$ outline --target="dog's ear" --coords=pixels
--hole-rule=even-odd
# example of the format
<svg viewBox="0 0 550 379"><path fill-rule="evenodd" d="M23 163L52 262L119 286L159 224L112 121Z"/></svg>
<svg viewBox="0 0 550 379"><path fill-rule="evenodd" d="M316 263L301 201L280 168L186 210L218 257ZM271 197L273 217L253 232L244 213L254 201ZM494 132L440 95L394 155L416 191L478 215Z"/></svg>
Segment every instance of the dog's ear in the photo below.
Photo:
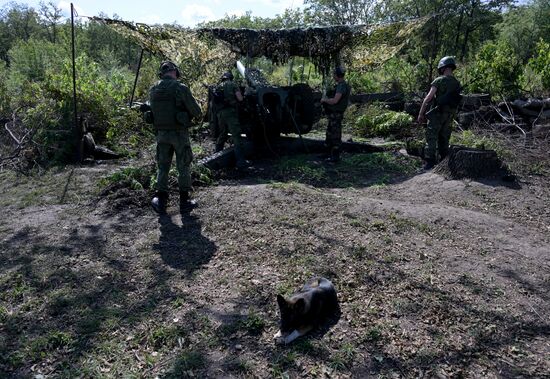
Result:
<svg viewBox="0 0 550 379"><path fill-rule="evenodd" d="M278 294L277 297L277 302L279 306L280 309L283 310L288 308L288 304L286 300L283 295Z"/></svg>
<svg viewBox="0 0 550 379"><path fill-rule="evenodd" d="M305 310L305 305L306 307L305 301L303 298L299 298L295 303L294 305L294 309L300 313L303 313Z"/></svg>

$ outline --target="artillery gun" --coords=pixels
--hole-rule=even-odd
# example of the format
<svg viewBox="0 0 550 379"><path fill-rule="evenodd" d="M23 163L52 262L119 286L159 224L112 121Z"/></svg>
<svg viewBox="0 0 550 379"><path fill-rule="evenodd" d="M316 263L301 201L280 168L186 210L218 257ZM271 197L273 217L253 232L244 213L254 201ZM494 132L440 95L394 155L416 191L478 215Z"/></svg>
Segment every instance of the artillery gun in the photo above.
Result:
<svg viewBox="0 0 550 379"><path fill-rule="evenodd" d="M313 90L308 84L301 83L290 86L272 86L265 78L259 69L247 68L238 60L235 67L246 82L246 86L240 89L244 95L244 100L238 107L239 120L244 132L250 140L257 144L269 144L282 134L296 133L300 135L308 133L321 116L321 110L318 99ZM213 92L216 86L209 86L208 109L207 113L213 138L217 138L220 131L216 115L218 110L214 100Z"/></svg>

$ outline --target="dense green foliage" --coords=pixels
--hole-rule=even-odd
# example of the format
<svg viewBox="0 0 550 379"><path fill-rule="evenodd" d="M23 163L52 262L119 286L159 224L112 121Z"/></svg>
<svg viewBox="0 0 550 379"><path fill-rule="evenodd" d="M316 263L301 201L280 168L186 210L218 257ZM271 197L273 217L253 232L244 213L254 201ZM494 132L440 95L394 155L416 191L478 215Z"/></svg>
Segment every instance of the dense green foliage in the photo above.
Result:
<svg viewBox="0 0 550 379"><path fill-rule="evenodd" d="M405 133L411 125L413 120L411 116L407 113L388 110L378 106L369 106L364 108L362 115L358 117L355 121L354 129L356 134L362 137L388 137L392 135Z"/></svg>
<svg viewBox="0 0 550 379"><path fill-rule="evenodd" d="M355 93L366 92L397 91L416 93L425 91L436 74L435 66L442 55L455 55L460 63L457 74L469 92L488 92L498 98L527 94L533 96L547 95L550 91L550 0L542 0L517 3L511 0L482 1L478 0L393 0L382 2L371 0L306 0L302 9L287 10L270 18L257 17L248 12L241 16L229 16L201 25L206 27L285 28L302 26L386 22L431 16L424 28L402 47L397 56L377 65L355 62L348 57L341 57L348 67L348 79ZM11 1L0 9L0 119L17 119L23 129L19 135L33 136L33 144L19 147L34 153L33 161L42 165L73 158L75 147L72 90L72 69L70 50L70 25L53 2L43 3L37 9ZM151 142L151 134L137 113L128 108L140 46L101 23L77 21L77 92L79 112L96 140L120 151L137 148ZM264 72L271 84L284 85L306 81L319 90L326 83L307 58L293 58L287 66L273 66L267 59L255 59L253 64ZM360 135L388 135L409 122L404 116L388 113L373 115L368 112L354 116L352 122ZM147 89L155 79L160 58L145 54L134 99L145 100ZM204 81L195 74L200 72L203 79L220 73L203 73L204 69L180 62L185 79L194 91L203 90ZM0 153L13 151L13 139L2 136L2 143L12 143Z"/></svg>

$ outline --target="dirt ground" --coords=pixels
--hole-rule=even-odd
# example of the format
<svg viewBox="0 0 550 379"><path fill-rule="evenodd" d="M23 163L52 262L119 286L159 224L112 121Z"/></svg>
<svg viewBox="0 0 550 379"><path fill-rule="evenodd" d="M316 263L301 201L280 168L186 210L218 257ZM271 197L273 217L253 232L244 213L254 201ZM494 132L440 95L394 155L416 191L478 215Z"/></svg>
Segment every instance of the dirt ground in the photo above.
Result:
<svg viewBox="0 0 550 379"><path fill-rule="evenodd" d="M0 173L1 208L0 231L0 377L26 378L205 377L432 378L550 378L550 178L543 176L524 177L515 185L499 181L447 181L435 174L417 171L418 161L395 155L385 170L346 154L342 163L327 166L312 156L256 162L249 173L220 173L213 185L196 189L199 206L181 216L174 197L167 216L157 217L148 206L148 193L120 191L113 197L98 197L98 180L132 161L86 167L59 169L38 177L21 177L9 172ZM340 319L288 346L278 346L273 343L279 320L276 293L290 294L315 274L329 278L337 288L341 310ZM414 169L398 170L410 163Z"/></svg>

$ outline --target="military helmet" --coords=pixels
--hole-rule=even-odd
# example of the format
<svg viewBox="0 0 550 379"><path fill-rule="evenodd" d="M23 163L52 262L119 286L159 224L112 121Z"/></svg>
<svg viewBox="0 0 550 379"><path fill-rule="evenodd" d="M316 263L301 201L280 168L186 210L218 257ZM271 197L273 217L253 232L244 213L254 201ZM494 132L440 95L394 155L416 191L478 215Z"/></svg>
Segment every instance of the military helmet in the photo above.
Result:
<svg viewBox="0 0 550 379"><path fill-rule="evenodd" d="M340 78L345 76L345 72L346 72L345 68L341 67L342 66L338 66L334 69L333 74Z"/></svg>
<svg viewBox="0 0 550 379"><path fill-rule="evenodd" d="M178 67L173 62L169 61L165 61L163 62L162 62L159 68L159 77L161 77L171 71L175 71L176 73L176 77L179 78L180 76L180 72Z"/></svg>
<svg viewBox="0 0 550 379"><path fill-rule="evenodd" d="M437 69L440 70L444 69L446 67L451 67L452 69L456 69L456 65L455 58L454 56L446 56L441 59L438 64Z"/></svg>
<svg viewBox="0 0 550 379"><path fill-rule="evenodd" d="M221 77L221 80L233 80L234 78L234 77L231 71L229 71L225 72Z"/></svg>

